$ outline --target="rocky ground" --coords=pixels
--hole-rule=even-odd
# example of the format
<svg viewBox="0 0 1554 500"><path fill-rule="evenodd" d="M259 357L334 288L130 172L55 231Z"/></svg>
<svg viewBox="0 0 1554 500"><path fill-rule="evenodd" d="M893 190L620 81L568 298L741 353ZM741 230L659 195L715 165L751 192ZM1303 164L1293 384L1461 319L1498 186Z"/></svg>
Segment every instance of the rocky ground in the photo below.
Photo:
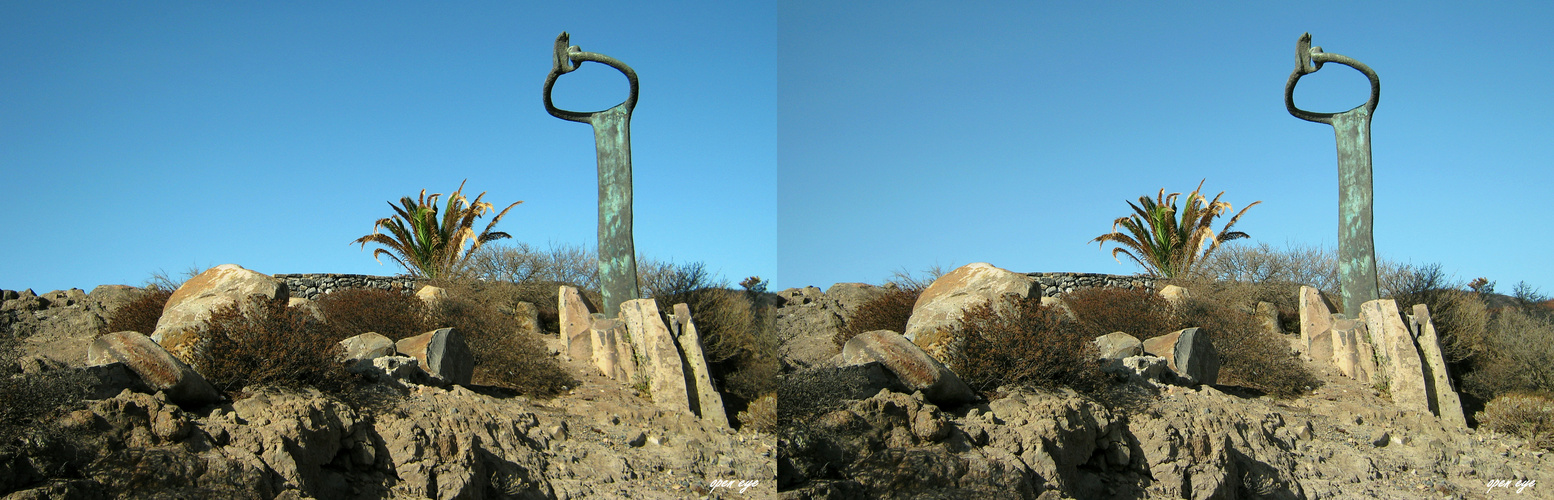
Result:
<svg viewBox="0 0 1554 500"><path fill-rule="evenodd" d="M1004 387L992 399L952 408L939 408L917 393L886 389L844 402L841 408L801 422L785 422L779 456L781 498L1400 498L1554 498L1554 455L1527 447L1517 437L1486 431L1447 428L1435 416L1406 413L1368 386L1313 364L1323 384L1306 396L1282 401L1234 386L1184 386L1135 381L1124 387L1120 404L1104 405L1073 392ZM791 339L784 360L789 380L840 380L824 326L845 306L813 289L783 291L790 300L779 311L779 324L806 329L784 333ZM840 385L883 386L878 380L853 379ZM784 398L782 405L803 404Z"/></svg>
<svg viewBox="0 0 1554 500"><path fill-rule="evenodd" d="M149 497L236 498L764 498L775 497L775 435L716 427L692 416L664 412L623 385L594 373L584 363L562 362L581 383L567 393L550 400L534 400L500 388L372 385L350 403L310 390L260 388L233 401L202 408L180 408L161 396L127 391L88 403L61 422L79 432L100 459L79 474L55 474L37 470L25 457L0 464L0 492L12 492L4 499ZM109 315L122 288L92 292L62 292L57 300L7 302L0 325L21 336L24 355L42 355L58 362L32 360L29 370L71 370L85 363L85 347ZM550 339L550 352L561 353L560 340Z"/></svg>

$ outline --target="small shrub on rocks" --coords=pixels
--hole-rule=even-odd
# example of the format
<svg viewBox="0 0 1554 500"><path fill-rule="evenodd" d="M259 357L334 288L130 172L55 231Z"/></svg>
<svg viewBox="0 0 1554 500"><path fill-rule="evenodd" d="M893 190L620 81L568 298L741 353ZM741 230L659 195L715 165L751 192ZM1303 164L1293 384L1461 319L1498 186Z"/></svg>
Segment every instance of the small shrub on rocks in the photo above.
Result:
<svg viewBox="0 0 1554 500"><path fill-rule="evenodd" d="M216 388L228 391L238 391L250 385L265 384L284 386L312 386L328 392L340 392L357 377L347 372L338 360L342 348L338 343L345 338L309 320L311 313L276 302L252 304L252 315L245 315L243 309L236 304L217 309L212 315L207 333L204 354L198 363L200 371Z"/></svg>
<svg viewBox="0 0 1554 500"><path fill-rule="evenodd" d="M1524 439L1530 447L1554 451L1554 397L1547 393L1523 393L1517 392L1500 396L1487 403L1484 411L1477 413L1476 418L1482 427L1518 436Z"/></svg>
<svg viewBox="0 0 1554 500"><path fill-rule="evenodd" d="M99 334L103 334L127 331L134 331L149 336L154 332L167 301L172 296L172 291L154 286L149 293L125 305L116 311Z"/></svg>
<svg viewBox="0 0 1554 500"><path fill-rule="evenodd" d="M1092 336L1083 328L1067 321L1062 311L1041 305L1039 296L1020 301L1010 313L1001 315L986 304L968 309L959 328L952 333L953 342L959 345L958 354L950 360L949 367L974 390L985 392L1007 384L1028 384L1041 387L1068 386L1083 393L1096 394L1109 386L1108 377L1101 371Z"/></svg>
<svg viewBox="0 0 1554 500"><path fill-rule="evenodd" d="M549 354L535 332L522 331L515 316L501 311L494 305L478 301L468 296L451 293L448 298L439 302L434 309L434 323L441 327L453 327L462 333L475 359L473 383L506 387L536 397L552 397L578 383Z"/></svg>
<svg viewBox="0 0 1554 500"><path fill-rule="evenodd" d="M1114 332L1121 331L1142 339L1165 334L1182 328L1179 321L1173 316L1170 304L1154 292L1145 289L1089 288L1067 293L1062 299L1077 318L1076 332L1092 339Z"/></svg>
<svg viewBox="0 0 1554 500"><path fill-rule="evenodd" d="M769 433L775 431L777 424L777 398L775 392L761 396L750 403L745 411L737 413L737 419L742 429L749 429Z"/></svg>
<svg viewBox="0 0 1554 500"><path fill-rule="evenodd" d="M391 289L358 288L340 290L324 295L316 301L323 313L327 324L333 335L342 339L373 331L395 341L434 330L430 322L430 312L424 301L397 288Z"/></svg>
<svg viewBox="0 0 1554 500"><path fill-rule="evenodd" d="M1228 304L1194 297L1187 300L1176 312L1180 324L1196 327L1208 334L1221 359L1219 383L1254 388L1279 397L1296 397L1320 386L1320 381L1304 368L1302 363L1292 355L1288 341L1284 337L1264 331L1254 317Z"/></svg>
<svg viewBox="0 0 1554 500"><path fill-rule="evenodd" d="M847 319L834 340L839 347L844 345L849 340L859 334L877 330L888 330L903 334L923 288L901 288L897 287L888 289L884 295L862 305Z"/></svg>

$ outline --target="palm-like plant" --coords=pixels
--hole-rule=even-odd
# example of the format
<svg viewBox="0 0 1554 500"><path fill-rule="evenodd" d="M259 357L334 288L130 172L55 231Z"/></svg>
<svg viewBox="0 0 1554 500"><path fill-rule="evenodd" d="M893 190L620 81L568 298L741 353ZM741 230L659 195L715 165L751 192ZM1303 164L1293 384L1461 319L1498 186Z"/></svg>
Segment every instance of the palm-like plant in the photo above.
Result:
<svg viewBox="0 0 1554 500"><path fill-rule="evenodd" d="M1111 233L1102 235L1091 241L1103 245L1108 241L1121 245L1111 252L1115 260L1120 253L1128 256L1154 276L1173 277L1185 274L1198 262L1208 256L1223 242L1248 237L1247 233L1230 230L1247 210L1261 202L1253 202L1238 213L1216 234L1212 228L1213 220L1232 209L1231 203L1219 201L1223 191L1210 202L1199 192L1204 181L1200 181L1198 188L1188 195L1186 206L1178 218L1177 198L1181 193L1165 194L1162 188L1153 201L1147 196L1140 197L1138 205L1128 202L1136 213L1115 220ZM1116 231L1118 226L1123 227L1128 233Z"/></svg>
<svg viewBox="0 0 1554 500"><path fill-rule="evenodd" d="M400 200L401 206L390 205L396 212L395 216L378 220L375 224L373 233L354 240L364 248L367 243L377 243L387 248L376 248L373 255L376 261L382 253L388 255L405 268L413 276L433 279L444 277L462 267L466 259L483 244L490 241L510 237L508 233L492 230L507 212L522 201L515 202L496 215L478 236L472 229L476 219L495 209L491 203L481 201L484 191L471 202L461 193L465 183L461 182L461 186L448 197L445 208L440 212L436 202L442 195L437 193L428 197L423 188L418 200L407 196ZM380 233L379 229L386 229L389 234Z"/></svg>

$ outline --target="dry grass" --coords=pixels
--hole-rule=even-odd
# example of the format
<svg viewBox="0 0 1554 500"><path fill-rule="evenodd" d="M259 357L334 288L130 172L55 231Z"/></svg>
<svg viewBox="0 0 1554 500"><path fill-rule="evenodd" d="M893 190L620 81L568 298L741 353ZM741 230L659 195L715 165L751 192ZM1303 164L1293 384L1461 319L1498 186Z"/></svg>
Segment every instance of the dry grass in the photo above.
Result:
<svg viewBox="0 0 1554 500"><path fill-rule="evenodd" d="M505 387L536 397L552 397L578 384L548 353L537 333L524 330L514 315L503 312L491 302L481 301L479 295L471 296L450 292L449 297L439 302L433 312L433 323L440 327L455 327L464 337L475 358L473 383Z"/></svg>
<svg viewBox="0 0 1554 500"><path fill-rule="evenodd" d="M1042 306L1038 297L1019 301L1009 314L1000 315L990 306L983 304L967 310L959 327L951 333L952 342L959 347L948 364L971 388L984 393L1006 384L1027 384L1046 387L1063 385L1087 393L1096 393L1107 387L1109 378L1101 371L1093 340L1079 325L1067 321L1063 311Z"/></svg>
<svg viewBox="0 0 1554 500"><path fill-rule="evenodd" d="M1195 327L1208 334L1221 359L1220 384L1254 388L1279 397L1295 397L1303 395L1320 385L1320 381L1304 368L1302 363L1292 355L1288 341L1282 336L1266 332L1255 318L1234 305L1194 296L1177 309L1177 319L1183 325Z"/></svg>
<svg viewBox="0 0 1554 500"><path fill-rule="evenodd" d="M316 301L333 335L343 339L369 332L375 332L395 341L427 332L434 329L430 322L430 312L424 301L397 288L387 290L371 288L343 289L324 295Z"/></svg>
<svg viewBox="0 0 1554 500"><path fill-rule="evenodd" d="M1517 392L1500 396L1487 403L1484 411L1477 413L1476 418L1482 427L1519 436L1527 441L1528 446L1548 450L1554 450L1554 397L1547 393L1525 393Z"/></svg>
<svg viewBox="0 0 1554 500"><path fill-rule="evenodd" d="M342 347L337 343L345 338L310 321L311 313L276 302L254 305L249 316L236 304L217 309L212 315L206 337L206 343L199 365L200 371L216 388L230 392L239 391L250 385L265 384L284 386L312 386L328 392L341 392L358 378L347 372L338 360Z"/></svg>
<svg viewBox="0 0 1554 500"><path fill-rule="evenodd" d="M171 290L158 287L152 287L149 293L125 305L116 311L99 334L103 334L127 331L133 331L149 336L154 332L158 321L168 300L172 294Z"/></svg>
<svg viewBox="0 0 1554 500"><path fill-rule="evenodd" d="M837 346L843 346L849 340L859 334L877 330L888 330L903 334L921 292L922 288L887 288L887 293L860 306L845 322L834 339Z"/></svg>

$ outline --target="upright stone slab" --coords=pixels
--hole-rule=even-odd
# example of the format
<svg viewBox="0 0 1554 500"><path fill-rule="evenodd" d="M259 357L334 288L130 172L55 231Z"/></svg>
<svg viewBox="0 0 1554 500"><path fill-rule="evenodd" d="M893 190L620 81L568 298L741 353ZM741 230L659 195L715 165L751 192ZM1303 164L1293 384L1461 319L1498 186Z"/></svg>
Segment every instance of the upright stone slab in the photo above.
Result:
<svg viewBox="0 0 1554 500"><path fill-rule="evenodd" d="M728 421L721 396L713 387L710 374L699 337L687 304L675 304L672 319L673 328L686 364L689 368L692 381L687 383L687 387L696 389L690 395L691 406L702 418L722 427L728 427Z"/></svg>
<svg viewBox="0 0 1554 500"><path fill-rule="evenodd" d="M1301 286L1298 293L1299 313L1301 327L1302 351L1310 359L1311 337L1332 327L1332 309L1331 304L1320 290L1309 286Z"/></svg>
<svg viewBox="0 0 1554 500"><path fill-rule="evenodd" d="M1283 331L1279 323L1278 310L1274 304L1260 301L1256 304L1255 315L1265 332L1276 335L1283 335Z"/></svg>
<svg viewBox="0 0 1554 500"><path fill-rule="evenodd" d="M619 325L617 320L605 318L603 314L595 313L591 316L590 328L591 350L591 362L602 374L615 380L629 383L630 379L625 376L618 364L616 330Z"/></svg>
<svg viewBox="0 0 1554 500"><path fill-rule="evenodd" d="M1466 428L1466 423L1459 396L1452 386L1443 356L1439 347L1439 341L1426 304L1415 304L1413 308L1413 314L1410 318L1416 340L1424 359L1423 368L1433 401L1432 408L1436 410L1436 414L1445 424L1459 428Z"/></svg>
<svg viewBox="0 0 1554 500"><path fill-rule="evenodd" d="M570 359L578 361L590 360L592 358L590 325L592 321L589 315L596 311L573 286L561 286L558 293L558 306L560 327L559 332L560 339L566 347L566 352Z"/></svg>
<svg viewBox="0 0 1554 500"><path fill-rule="evenodd" d="M999 311L1011 305L1011 300L1040 296L1040 286L1033 277L995 267L987 263L972 263L939 277L922 292L915 304L903 336L942 362L952 357L948 350L949 332L958 326L966 310L974 306L992 303Z"/></svg>
<svg viewBox="0 0 1554 500"><path fill-rule="evenodd" d="M253 314L254 300L286 304L289 300L289 290L283 282L267 275L246 269L234 264L225 264L211 268L188 280L169 297L155 330L150 337L175 357L198 370L201 353L197 351L204 345L203 338L213 311L234 304L244 308L244 314Z"/></svg>
<svg viewBox="0 0 1554 500"><path fill-rule="evenodd" d="M155 390L163 391L170 401L183 405L202 405L218 401L220 397L216 390L201 375L173 356L160 345L138 332L126 331L104 335L94 339L88 348L87 365L92 366L106 365L118 362L126 365L139 376L144 383Z"/></svg>
<svg viewBox="0 0 1554 500"><path fill-rule="evenodd" d="M462 336L455 328L442 328L437 330L401 340L396 343L396 348L399 353L416 358L424 370L449 382L460 385L470 385L473 372L473 356Z"/></svg>
<svg viewBox="0 0 1554 500"><path fill-rule="evenodd" d="M614 379L629 384L635 384L639 379L638 358L627 327L623 320L616 318L607 318L603 313L592 313L591 318L591 329L609 330L608 337L614 339L609 348L614 351L615 366ZM606 336L601 333L601 337Z"/></svg>
<svg viewBox="0 0 1554 500"><path fill-rule="evenodd" d="M1359 323L1353 320L1344 319L1335 322L1333 327L1329 330L1331 334L1332 355L1331 359L1334 366L1347 377L1363 382L1369 382L1369 374L1364 371L1361 363L1360 346L1358 342L1357 334L1360 330Z"/></svg>
<svg viewBox="0 0 1554 500"><path fill-rule="evenodd" d="M1426 413L1430 412L1430 397L1427 390L1420 354L1416 348L1408 328L1400 314L1394 301L1390 299L1379 299L1361 303L1361 313L1373 340L1377 345L1382 356L1379 371L1385 375L1389 392L1395 404L1403 409Z"/></svg>
<svg viewBox="0 0 1554 500"><path fill-rule="evenodd" d="M652 399L660 407L672 411L691 413L685 373L680 355L670 332L663 322L654 299L634 299L622 303L620 314L644 363L639 369L646 372Z"/></svg>

